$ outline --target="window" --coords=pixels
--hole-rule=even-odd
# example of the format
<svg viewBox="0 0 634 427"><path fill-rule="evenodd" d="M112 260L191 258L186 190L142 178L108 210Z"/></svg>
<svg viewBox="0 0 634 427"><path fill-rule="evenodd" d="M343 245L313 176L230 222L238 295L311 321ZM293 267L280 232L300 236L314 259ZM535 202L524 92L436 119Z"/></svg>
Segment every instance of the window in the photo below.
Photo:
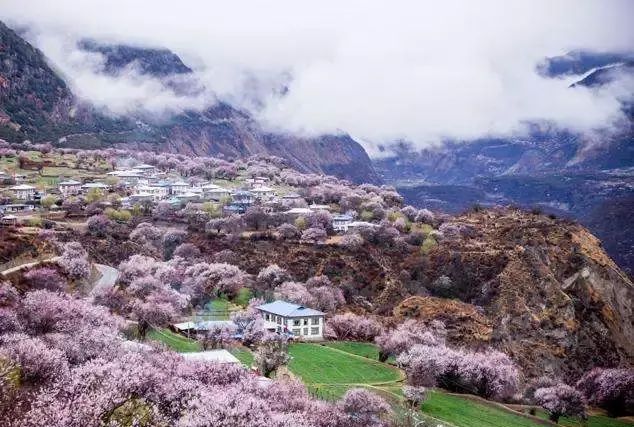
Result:
<svg viewBox="0 0 634 427"><path fill-rule="evenodd" d="M318 335L319 333L319 327L311 327L311 335Z"/></svg>
<svg viewBox="0 0 634 427"><path fill-rule="evenodd" d="M293 326L300 326L300 321L299 319L295 319L294 321L293 319Z"/></svg>
<svg viewBox="0 0 634 427"><path fill-rule="evenodd" d="M270 315L268 314L265 315L265 320L268 321L270 320Z"/></svg>
<svg viewBox="0 0 634 427"><path fill-rule="evenodd" d="M312 318L312 325L319 325L320 321L319 317L314 317L316 318Z"/></svg>
<svg viewBox="0 0 634 427"><path fill-rule="evenodd" d="M304 326L308 325L308 319L303 319L303 324Z"/></svg>
<svg viewBox="0 0 634 427"><path fill-rule="evenodd" d="M280 316L276 316L276 323L278 324L282 324L282 318Z"/></svg>
<svg viewBox="0 0 634 427"><path fill-rule="evenodd" d="M308 332L309 328L305 327L307 328L303 328L303 335L308 335Z"/></svg>
<svg viewBox="0 0 634 427"><path fill-rule="evenodd" d="M292 332L295 336L299 336L300 334L300 329L298 328L294 329L293 328Z"/></svg>

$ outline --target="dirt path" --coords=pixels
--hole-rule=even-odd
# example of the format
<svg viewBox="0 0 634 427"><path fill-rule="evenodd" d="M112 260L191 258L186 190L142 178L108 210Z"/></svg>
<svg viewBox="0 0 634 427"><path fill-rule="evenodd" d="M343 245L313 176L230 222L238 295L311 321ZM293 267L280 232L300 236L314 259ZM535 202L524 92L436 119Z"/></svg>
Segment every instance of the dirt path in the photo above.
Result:
<svg viewBox="0 0 634 427"><path fill-rule="evenodd" d="M60 258L57 256L46 258L46 259L34 261L18 265L5 270L0 273L1 276L6 276L22 269L34 267L43 263L55 262Z"/></svg>
<svg viewBox="0 0 634 427"><path fill-rule="evenodd" d="M95 294L105 289L110 288L114 286L119 276L119 271L115 268L107 265L101 264L94 264L95 267L101 274L100 278L95 282L91 291L90 295L94 297Z"/></svg>

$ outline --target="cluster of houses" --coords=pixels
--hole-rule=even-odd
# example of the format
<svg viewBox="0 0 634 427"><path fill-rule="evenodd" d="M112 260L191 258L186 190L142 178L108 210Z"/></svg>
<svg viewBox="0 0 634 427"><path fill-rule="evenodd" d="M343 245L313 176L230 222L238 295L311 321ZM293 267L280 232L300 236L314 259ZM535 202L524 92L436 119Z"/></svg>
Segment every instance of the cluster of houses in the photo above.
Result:
<svg viewBox="0 0 634 427"><path fill-rule="evenodd" d="M152 205L161 202L166 202L178 209L190 202L222 202L224 213L228 215L233 213L242 214L252 205L257 204L268 211L281 211L292 217L305 216L318 211L328 211L332 208L328 205L307 204L303 197L296 193L278 195L274 188L267 185L268 177L254 177L246 180L247 189L229 189L210 182L193 184L179 179L171 179L166 173L158 171L153 165L141 164L128 169L116 170L106 174L117 179L116 189L125 191L125 197L121 198L122 207L128 208L138 205ZM34 205L45 195L35 187L23 181L9 188L18 203L0 206L0 210L5 216L32 210ZM57 191L51 190L51 194L59 194L63 199L86 194L92 191L108 192L115 189L105 182L82 182L72 179L64 179L57 184ZM337 214L332 217L334 231L345 233L356 228L367 227L376 227L376 224L356 220L349 214Z"/></svg>

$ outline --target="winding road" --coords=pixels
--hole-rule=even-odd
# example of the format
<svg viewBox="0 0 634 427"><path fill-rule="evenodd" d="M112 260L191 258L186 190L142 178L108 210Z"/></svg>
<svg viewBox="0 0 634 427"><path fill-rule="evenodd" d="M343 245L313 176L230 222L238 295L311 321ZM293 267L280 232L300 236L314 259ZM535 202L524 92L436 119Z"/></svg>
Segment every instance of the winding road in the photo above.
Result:
<svg viewBox="0 0 634 427"><path fill-rule="evenodd" d="M94 263L94 267L101 273L101 277L95 282L93 288L90 293L91 296L93 296L97 293L103 290L114 286L119 276L119 271L115 268L107 265Z"/></svg>

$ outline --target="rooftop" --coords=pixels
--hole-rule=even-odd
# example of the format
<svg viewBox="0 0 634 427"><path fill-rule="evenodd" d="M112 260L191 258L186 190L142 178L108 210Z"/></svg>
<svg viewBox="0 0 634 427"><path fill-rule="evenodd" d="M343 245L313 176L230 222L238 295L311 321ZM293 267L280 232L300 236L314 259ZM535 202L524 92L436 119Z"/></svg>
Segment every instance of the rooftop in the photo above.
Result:
<svg viewBox="0 0 634 427"><path fill-rule="evenodd" d="M296 207L298 208L293 208L285 212L287 214L310 214L314 211L312 209L308 208L302 208Z"/></svg>
<svg viewBox="0 0 634 427"><path fill-rule="evenodd" d="M256 308L271 313L285 317L320 316L326 314L320 311L302 306L297 304L291 303L284 301L278 300L273 302L261 305Z"/></svg>
<svg viewBox="0 0 634 427"><path fill-rule="evenodd" d="M266 186L258 186L260 187L256 187L251 190L253 192L273 192L274 190L273 188Z"/></svg>
<svg viewBox="0 0 634 427"><path fill-rule="evenodd" d="M81 185L81 182L75 180L69 179L71 180L66 180L59 183L60 186L68 185L66 186L73 185Z"/></svg>
<svg viewBox="0 0 634 427"><path fill-rule="evenodd" d="M219 320L213 321L205 321L191 322L191 321L179 323L173 325L175 329L180 330L200 330L198 331L206 330L210 330L215 327L235 327L235 325L232 321L224 320Z"/></svg>
<svg viewBox="0 0 634 427"><path fill-rule="evenodd" d="M200 352L196 352L182 353L183 358L187 360L220 363L227 363L238 364L241 362L228 351L224 349L219 349L217 350L212 350Z"/></svg>
<svg viewBox="0 0 634 427"><path fill-rule="evenodd" d="M82 185L83 188L106 188L109 186L105 184L100 182L91 182Z"/></svg>
<svg viewBox="0 0 634 427"><path fill-rule="evenodd" d="M23 185L18 185L11 187L11 190L35 190L36 187L30 185L22 184Z"/></svg>

